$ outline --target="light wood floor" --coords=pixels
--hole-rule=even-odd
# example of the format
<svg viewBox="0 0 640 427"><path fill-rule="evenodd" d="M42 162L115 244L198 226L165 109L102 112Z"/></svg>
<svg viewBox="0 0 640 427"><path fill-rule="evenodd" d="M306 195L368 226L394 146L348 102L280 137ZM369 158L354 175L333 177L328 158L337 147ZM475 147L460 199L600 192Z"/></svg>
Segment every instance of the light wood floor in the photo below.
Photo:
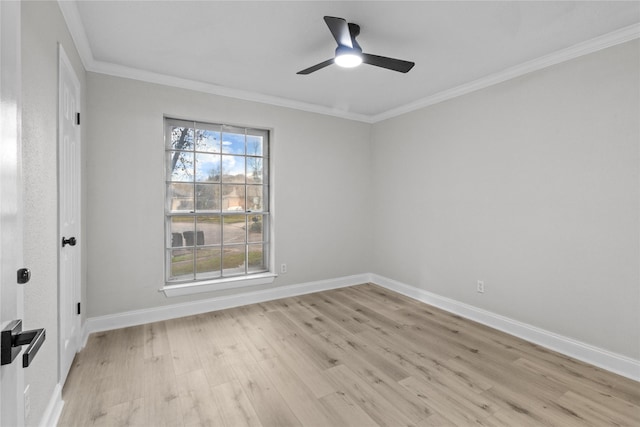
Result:
<svg viewBox="0 0 640 427"><path fill-rule="evenodd" d="M121 425L172 426L290 426L446 426L584 426L640 426L640 384L369 284L90 335L86 348L77 355L63 392L64 407L59 426Z"/></svg>

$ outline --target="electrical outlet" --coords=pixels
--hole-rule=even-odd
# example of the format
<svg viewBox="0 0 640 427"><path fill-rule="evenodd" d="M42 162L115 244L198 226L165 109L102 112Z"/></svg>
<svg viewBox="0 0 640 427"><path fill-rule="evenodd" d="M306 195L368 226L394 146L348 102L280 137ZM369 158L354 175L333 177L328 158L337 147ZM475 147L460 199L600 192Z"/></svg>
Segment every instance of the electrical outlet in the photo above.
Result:
<svg viewBox="0 0 640 427"><path fill-rule="evenodd" d="M287 272L287 265L286 263L282 263L280 269L280 273L282 274L286 274Z"/></svg>
<svg viewBox="0 0 640 427"><path fill-rule="evenodd" d="M27 385L27 386L24 391L24 414L25 420L29 418L30 412L30 385Z"/></svg>
<svg viewBox="0 0 640 427"><path fill-rule="evenodd" d="M483 293L485 292L485 288L484 281L478 280L477 283L477 292L479 293Z"/></svg>

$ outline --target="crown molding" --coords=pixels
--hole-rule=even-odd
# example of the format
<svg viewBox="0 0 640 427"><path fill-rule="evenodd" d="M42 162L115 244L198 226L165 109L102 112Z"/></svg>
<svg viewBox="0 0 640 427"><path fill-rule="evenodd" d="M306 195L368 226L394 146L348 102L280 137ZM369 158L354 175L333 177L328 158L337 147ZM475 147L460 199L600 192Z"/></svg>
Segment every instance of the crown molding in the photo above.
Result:
<svg viewBox="0 0 640 427"><path fill-rule="evenodd" d="M352 113L317 105L274 96L191 80L144 70L96 60L93 55L77 6L76 1L58 0L58 4L86 71L174 87L227 97L277 106L326 115L362 122L371 123L371 118L367 115Z"/></svg>
<svg viewBox="0 0 640 427"><path fill-rule="evenodd" d="M342 118L372 124L423 108L501 83L520 76L585 55L632 40L640 38L640 23L635 24L577 44L561 50L478 79L434 94L402 106L374 115L359 114L275 96L221 86L172 76L95 60L75 1L57 0L84 66L87 71L163 85L249 101Z"/></svg>
<svg viewBox="0 0 640 427"><path fill-rule="evenodd" d="M191 80L110 63L94 60L91 66L86 68L88 71L108 75L179 88L226 97L304 111L337 117L350 120L371 123L371 118L366 115L347 112L317 105L269 95Z"/></svg>
<svg viewBox="0 0 640 427"><path fill-rule="evenodd" d="M62 14L84 67L86 71L89 70L95 61L93 55L86 33L85 29L80 16L77 6L76 1L58 0L58 4Z"/></svg>
<svg viewBox="0 0 640 427"><path fill-rule="evenodd" d="M394 109L370 117L371 121L375 123L404 114L454 98L495 85L524 75L610 47L640 38L640 23L638 23L577 44L561 50L509 68L504 70L435 94Z"/></svg>

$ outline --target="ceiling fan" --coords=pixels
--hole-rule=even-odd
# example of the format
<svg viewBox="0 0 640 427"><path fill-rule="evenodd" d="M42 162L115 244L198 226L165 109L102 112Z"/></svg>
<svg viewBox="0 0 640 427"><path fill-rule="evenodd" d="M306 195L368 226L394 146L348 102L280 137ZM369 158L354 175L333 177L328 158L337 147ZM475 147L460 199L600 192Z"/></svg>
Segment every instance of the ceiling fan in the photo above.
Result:
<svg viewBox="0 0 640 427"><path fill-rule="evenodd" d="M363 63L399 72L406 73L416 64L412 62L381 56L363 53L362 49L355 39L360 33L360 26L354 23L347 23L345 19L336 17L325 16L324 20L329 28L338 45L335 52L335 57L300 71L296 74L306 75L326 67L334 63L342 67L350 68L355 67Z"/></svg>

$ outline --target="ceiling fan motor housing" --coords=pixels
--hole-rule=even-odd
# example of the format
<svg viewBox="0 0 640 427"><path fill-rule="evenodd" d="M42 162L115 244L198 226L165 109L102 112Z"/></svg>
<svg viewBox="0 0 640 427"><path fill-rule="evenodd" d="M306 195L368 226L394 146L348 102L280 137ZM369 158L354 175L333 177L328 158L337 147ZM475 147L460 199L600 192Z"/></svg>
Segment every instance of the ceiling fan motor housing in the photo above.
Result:
<svg viewBox="0 0 640 427"><path fill-rule="evenodd" d="M362 50L355 47L351 48L346 46L338 46L335 52L335 63L341 67L350 68L356 67L362 63Z"/></svg>
<svg viewBox="0 0 640 427"><path fill-rule="evenodd" d="M375 55L363 53L362 49L355 38L360 34L360 25L353 23L349 23L343 18L329 16L325 16L324 20L338 45L335 51L335 57L298 72L297 74L306 75L319 70L333 64L348 68L355 67L363 63L387 69L404 73L408 72L415 64L413 62Z"/></svg>

